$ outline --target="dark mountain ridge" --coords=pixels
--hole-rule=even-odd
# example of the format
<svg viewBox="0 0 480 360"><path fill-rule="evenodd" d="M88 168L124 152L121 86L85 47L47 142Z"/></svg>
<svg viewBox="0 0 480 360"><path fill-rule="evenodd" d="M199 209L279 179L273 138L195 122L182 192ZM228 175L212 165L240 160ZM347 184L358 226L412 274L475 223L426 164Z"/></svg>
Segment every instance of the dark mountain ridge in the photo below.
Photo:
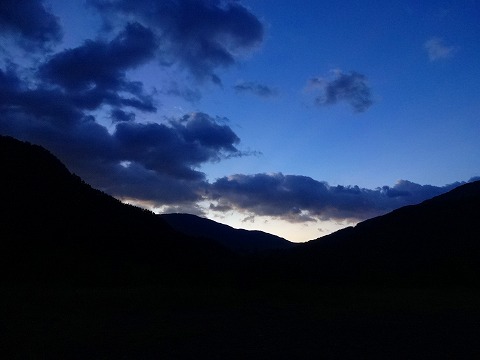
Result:
<svg viewBox="0 0 480 360"><path fill-rule="evenodd" d="M285 279L308 280L317 283L352 283L393 284L397 283L476 284L480 276L480 181L469 183L420 204L402 208L385 215L362 222L355 226L303 244L294 244L270 234L236 229L191 215L179 214L161 216L121 202L106 194L91 187L69 171L60 161L43 148L8 137L0 137L0 160L3 166L0 188L2 217L0 230L1 278L10 281L105 281L150 281L174 279L178 276L203 276L207 278L237 276L248 282L254 278L267 282Z"/></svg>
<svg viewBox="0 0 480 360"><path fill-rule="evenodd" d="M159 216L175 229L183 233L193 236L199 236L212 239L226 247L236 252L244 254L249 254L267 251L290 249L298 245L281 237L264 232L255 230L251 231L243 229L238 229L204 218L192 214L176 213L170 214L160 214Z"/></svg>
<svg viewBox="0 0 480 360"><path fill-rule="evenodd" d="M152 212L124 204L112 197L91 187L69 171L59 160L42 147L19 141L10 137L0 137L0 161L2 165L2 175L0 179L0 206L2 215L0 230L0 279L9 282L22 282L101 283L133 281L144 282L166 280L170 277L199 274L206 270L212 278L219 267L229 268L233 255L226 249L207 239L199 241L176 231Z"/></svg>
<svg viewBox="0 0 480 360"><path fill-rule="evenodd" d="M41 147L0 136L0 161L2 165L0 180L0 320L1 326L0 356L5 359L39 358L44 359L292 359L475 359L480 354L479 337L480 309L479 232L480 182L465 185L418 205L406 207L290 249L238 254L203 236L192 237L178 232L160 217L150 212L125 204L93 188L71 173L51 154Z"/></svg>
<svg viewBox="0 0 480 360"><path fill-rule="evenodd" d="M289 257L283 259L293 271L299 271L311 277L332 281L360 281L386 285L397 283L411 284L464 285L479 285L480 274L480 181L475 181L458 187L444 194L425 201L417 205L406 206L379 217L373 218L318 239L310 241L295 249Z"/></svg>

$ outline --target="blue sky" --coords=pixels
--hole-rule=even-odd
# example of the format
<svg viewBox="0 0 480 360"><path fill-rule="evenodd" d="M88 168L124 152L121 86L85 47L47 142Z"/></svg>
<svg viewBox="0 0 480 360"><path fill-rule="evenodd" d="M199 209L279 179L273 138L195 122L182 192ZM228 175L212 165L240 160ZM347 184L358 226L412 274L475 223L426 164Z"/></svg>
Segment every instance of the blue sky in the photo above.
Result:
<svg viewBox="0 0 480 360"><path fill-rule="evenodd" d="M480 3L476 1L282 1L264 0L248 1L184 0L171 1L123 0L21 1L7 0L0 3L0 133L45 146L86 182L124 201L160 212L189 212L237 227L262 230L296 241L312 240L340 228L444 192L480 176L480 60Z"/></svg>

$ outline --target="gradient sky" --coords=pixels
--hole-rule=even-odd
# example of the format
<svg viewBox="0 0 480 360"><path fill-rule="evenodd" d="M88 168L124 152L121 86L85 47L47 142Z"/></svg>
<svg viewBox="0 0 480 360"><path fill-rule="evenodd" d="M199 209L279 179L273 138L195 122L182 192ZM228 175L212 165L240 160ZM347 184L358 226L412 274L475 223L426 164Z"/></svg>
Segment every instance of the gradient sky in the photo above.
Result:
<svg viewBox="0 0 480 360"><path fill-rule="evenodd" d="M0 133L46 147L86 182L120 199L159 212L189 212L240 228L262 230L296 241L311 240L348 225L445 192L480 175L480 2L475 0L447 1L318 1L255 0L229 1L205 0L22 0L1 0L0 9Z"/></svg>

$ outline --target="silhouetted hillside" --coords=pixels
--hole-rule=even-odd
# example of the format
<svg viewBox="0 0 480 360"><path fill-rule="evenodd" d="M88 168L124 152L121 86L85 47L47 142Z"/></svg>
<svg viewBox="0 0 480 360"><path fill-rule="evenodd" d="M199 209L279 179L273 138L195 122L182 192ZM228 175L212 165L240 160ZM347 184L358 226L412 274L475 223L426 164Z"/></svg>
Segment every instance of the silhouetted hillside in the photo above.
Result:
<svg viewBox="0 0 480 360"><path fill-rule="evenodd" d="M284 264L294 271L300 271L310 277L336 282L343 281L363 281L387 285L397 283L409 284L454 285L478 285L480 275L480 180L457 187L449 192L416 205L404 207L385 215L371 219L321 238L308 242L297 248Z"/></svg>
<svg viewBox="0 0 480 360"><path fill-rule="evenodd" d="M211 273L231 262L230 253L213 242L206 240L199 242L175 231L160 218L151 212L125 204L102 192L92 188L77 176L70 173L62 163L44 148L3 136L0 139L0 161L2 165L2 175L0 179L0 209L2 214L0 232L1 280L11 282L45 282L82 283L140 281L161 281L167 274L173 278L180 274L200 274L204 271Z"/></svg>
<svg viewBox="0 0 480 360"><path fill-rule="evenodd" d="M242 253L256 253L260 250L285 249L280 254L243 259L242 271L246 278L252 277L270 279L296 275L322 282L367 281L385 283L389 282L450 284L475 282L480 273L479 263L480 255L480 181L467 184L418 205L405 207L313 241L297 246L281 238L269 234L236 229L191 215L177 214L158 216L148 211L125 204L102 192L92 188L77 176L70 173L62 163L45 149L7 137L0 137L0 160L2 164L2 174L0 186L2 221L0 232L2 279L8 281L51 281L55 279L62 282L123 281L130 278L154 281L183 274L198 275L205 271L211 274L224 274L238 264L226 247Z"/></svg>
<svg viewBox="0 0 480 360"><path fill-rule="evenodd" d="M227 225L221 224L212 220L189 214L164 214L158 215L175 229L181 232L189 235L209 238L214 240L226 247L237 252L246 254L274 250L283 250L293 248L296 244L285 239L271 234L260 231L250 231L242 229L236 229Z"/></svg>
<svg viewBox="0 0 480 360"><path fill-rule="evenodd" d="M69 171L45 149L7 137L0 137L0 161L3 167L0 182L0 321L1 325L0 358L5 359L264 359L476 359L479 353L480 293L479 286L480 182L471 183L418 205L406 207L319 239L283 251L261 252L239 256L205 237L215 230L217 241L236 240L242 234L259 235L254 232L239 232L191 216L187 226L198 226L197 237L180 234L157 215L121 202L91 187ZM465 285L457 288L436 285Z"/></svg>

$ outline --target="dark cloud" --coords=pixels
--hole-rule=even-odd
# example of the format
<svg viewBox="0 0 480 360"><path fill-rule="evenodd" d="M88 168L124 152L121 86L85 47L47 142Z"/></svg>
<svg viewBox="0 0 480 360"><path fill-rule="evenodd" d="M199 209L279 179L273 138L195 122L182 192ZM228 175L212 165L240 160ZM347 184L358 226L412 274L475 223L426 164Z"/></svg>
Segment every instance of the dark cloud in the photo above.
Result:
<svg viewBox="0 0 480 360"><path fill-rule="evenodd" d="M275 174L235 175L218 179L210 187L211 210L224 209L245 211L251 214L262 216L270 216L294 222L299 222L321 220L362 220L379 215L400 207L417 203L450 190L462 183L457 183L439 187L428 185L420 185L404 180L400 181L393 187L386 186L372 190L353 186L331 186L324 182L317 181L309 177L277 173Z"/></svg>
<svg viewBox="0 0 480 360"><path fill-rule="evenodd" d="M43 81L55 84L63 88L78 107L89 109L95 109L103 103L114 105L123 105L137 108L146 111L156 111L152 96L145 94L142 83L128 81L125 74L127 70L135 68L152 59L156 45L156 39L152 32L138 23L132 23L127 25L122 32L109 42L87 40L82 46L76 48L63 51L54 55L46 62L40 66L38 74ZM119 95L119 91L129 93L134 97L125 98Z"/></svg>
<svg viewBox="0 0 480 360"><path fill-rule="evenodd" d="M246 8L235 1L205 0L152 1L146 0L90 0L89 3L97 8L109 19L120 16L124 18L138 20L156 32L162 41L159 50L159 55L163 64L179 64L186 67L198 80L210 80L218 83L220 79L215 73L215 69L234 65L239 54L250 50L258 45L263 40L264 30L260 21Z"/></svg>
<svg viewBox="0 0 480 360"><path fill-rule="evenodd" d="M204 113L194 113L178 118L172 118L164 123L136 123L133 113L115 107L109 112L116 129L112 133L96 122L95 118L77 106L68 93L59 88L29 87L17 76L14 66L0 71L0 133L45 146L63 161L69 169L79 175L91 185L121 199L135 199L136 203L147 202L152 206L167 206L178 209L198 208L197 202L211 200L210 211L223 211L238 210L250 216L263 215L299 222L323 220L361 220L381 214L402 206L418 203L460 185L460 183L439 187L417 184L403 180L392 187L387 186L371 190L353 186L332 186L305 176L276 174L237 175L221 178L210 184L199 169L203 164L246 154L237 148L240 140L227 124L226 119L212 117Z"/></svg>
<svg viewBox="0 0 480 360"><path fill-rule="evenodd" d="M15 95L19 90L21 85L21 81L17 75L16 71L14 66L10 66L5 70L0 69L0 104L6 104L10 103Z"/></svg>
<svg viewBox="0 0 480 360"><path fill-rule="evenodd" d="M189 115L177 120L171 119L168 124L142 124L131 122L122 122L117 125L115 133L111 136L111 140L115 145L117 152L112 168L105 172L105 178L101 186L104 190L121 198L130 197L130 198L147 200L158 205L173 204L177 202L176 206L190 206L201 199L207 188L207 184L203 173L197 170L203 163L220 160L230 154L239 152L234 146L240 139L225 125L218 124L215 119L203 113Z"/></svg>
<svg viewBox="0 0 480 360"><path fill-rule="evenodd" d="M168 209L182 209L201 214L200 201L211 200L211 211L241 210L250 220L256 215L266 215L293 221L363 219L437 195L459 184L437 187L401 181L394 186L371 190L352 186L334 186L303 176L276 174L234 175L209 183L201 169L202 165L235 156L252 155L237 148L240 140L225 119L198 112L156 123L136 121L137 114L156 112L155 91L148 93L141 82L133 81L126 75L155 58L163 63L187 68L198 80L222 84L217 70L236 64L241 54L256 47L263 40L263 26L251 12L236 1L200 0L153 1L145 0L89 0L106 18L115 19L109 32L103 34L102 40L87 40L80 46L51 54L48 58L36 52L35 60L39 62L21 67L8 58L0 66L0 133L41 145L51 151L71 170L93 186L118 198ZM0 5L0 31L7 36L14 34L18 38L42 48L61 38L59 22L40 1L27 0L21 1L3 0ZM360 113L372 105L371 95L364 76L355 72L348 73L336 72L333 80L315 79L310 84L324 91L316 103L324 105L345 101ZM201 95L196 85L164 84L161 93L181 97L189 101L198 101ZM251 92L260 96L274 96L274 89L252 82L244 82L234 87L237 91ZM96 120L102 116L112 121L108 130Z"/></svg>
<svg viewBox="0 0 480 360"><path fill-rule="evenodd" d="M120 199L125 200L133 199L139 206L156 207L194 208L194 204L202 199L202 195L205 191L206 185L205 181L200 175L199 179L180 179L161 172L149 169L137 162L127 162L122 165L118 163L113 164L109 167L104 166L99 169L103 171L94 178L98 181L98 187L104 191Z"/></svg>
<svg viewBox="0 0 480 360"><path fill-rule="evenodd" d="M17 122L17 118L34 117L38 121L48 123L52 126L71 126L86 119L86 114L83 110L94 110L104 103L113 105L134 107L143 111L154 111L153 100L149 95L145 95L140 87L132 83L125 83L123 88L128 89L137 94L132 97L121 97L118 92L108 88L102 89L94 88L87 91L65 91L58 87L53 87L47 82L39 82L37 87L31 87L29 81L22 81L17 74L13 65L5 70L0 69L0 109L5 117Z"/></svg>
<svg viewBox="0 0 480 360"><path fill-rule="evenodd" d="M238 153L239 151L234 145L239 143L240 140L234 132L227 125L218 123L225 120L224 118L215 120L206 114L202 113L194 113L192 114L186 115L178 122L171 122L172 126L181 134L186 141L199 144L199 145L213 149L216 151L223 151L229 153Z"/></svg>
<svg viewBox="0 0 480 360"><path fill-rule="evenodd" d="M134 114L115 107L109 112L116 129L111 133L103 126L97 123L94 116L88 114L73 101L70 93L58 88L48 88L43 85L32 89L18 77L13 68L4 70L0 69L0 133L42 145L51 151L73 171L93 186L103 190L119 198L132 198L150 202L157 205L174 204L178 206L190 206L201 199L207 188L204 174L197 169L206 162L215 162L228 157L246 155L236 148L240 140L223 119L211 117L203 113L193 113L177 119L170 119L164 124L152 123L142 124L134 122Z"/></svg>
<svg viewBox="0 0 480 360"><path fill-rule="evenodd" d="M138 123L135 114L155 111L154 96L158 93L146 94L142 83L130 80L126 74L156 57L160 43L167 43L180 49L183 45L175 44L177 32L188 31L179 25L188 20L174 19L177 30L156 26L158 13L151 19L155 32L139 22L127 20L121 29L108 40L87 40L80 46L54 53L44 59L38 58L31 68L17 66L9 58L0 67L0 133L41 145L50 150L71 170L93 186L121 199L133 199L159 206L196 207L195 202L200 201L208 189L205 174L199 170L202 165L235 156L248 155L236 148L240 140L228 125L226 119L212 117L204 113L192 113L179 118L171 118L161 123ZM206 19L193 22L191 31L195 32L205 26L203 34L184 34L184 39L193 42L212 35L212 44L206 44L204 50L216 43L222 51L232 51L253 46L250 30L242 27L246 20L256 20L247 10L233 3L223 7L216 3L190 2L168 3L158 3L156 11L169 8L172 16L192 16L187 9L204 10ZM147 3L140 0L138 18L148 19ZM216 64L217 59L212 52L204 59L199 60L201 64ZM107 129L96 120L100 117L111 118L111 128ZM198 98L199 94L193 91L176 94L188 98ZM23 3L16 2L15 12L23 10ZM40 17L43 13L36 7L29 10L38 12ZM6 3L2 3L2 10L7 9ZM208 76L218 78L212 71ZM173 14L175 8L182 12ZM110 3L116 7L121 3ZM201 52L189 54L197 56ZM41 3L28 2L32 5Z"/></svg>
<svg viewBox="0 0 480 360"><path fill-rule="evenodd" d="M277 90L265 85L260 84L253 82L242 82L237 84L232 88L234 88L236 92L249 92L254 94L258 96L266 98L276 96L277 94Z"/></svg>
<svg viewBox="0 0 480 360"><path fill-rule="evenodd" d="M120 109L113 109L110 114L113 123L119 122L130 121L134 121L136 116L135 117L135 113L130 112L126 112Z"/></svg>
<svg viewBox="0 0 480 360"><path fill-rule="evenodd" d="M38 46L43 47L54 42L61 40L62 33L58 18L48 11L42 0L2 0L0 3L0 32L5 35L11 34L15 35L23 46Z"/></svg>
<svg viewBox="0 0 480 360"><path fill-rule="evenodd" d="M320 106L336 104L341 101L345 101L352 107L355 112L364 112L373 104L370 87L367 84L367 80L365 76L354 71L348 73L344 73L340 71L334 71L335 79L329 80L321 78L314 78L309 81L309 86L315 88L321 88L321 94L315 99L315 103Z"/></svg>
<svg viewBox="0 0 480 360"><path fill-rule="evenodd" d="M205 175L194 169L206 162L217 161L230 154L239 152L233 144L240 142L238 138L228 126L219 124L212 118L204 113L187 115L179 120L171 120L169 125L152 123L151 124L123 123L118 124L114 136L119 145L124 153L123 159L143 164L146 169L169 175L178 179L195 180L202 180Z"/></svg>
<svg viewBox="0 0 480 360"><path fill-rule="evenodd" d="M0 109L4 118L11 118L13 122L16 118L31 116L35 117L38 121L51 123L57 126L62 126L80 121L83 117L83 113L74 106L73 101L62 92L58 90L41 87L31 89L22 82L13 69L8 69L4 71L0 68L0 89L2 90L0 94Z"/></svg>
<svg viewBox="0 0 480 360"><path fill-rule="evenodd" d="M139 24L135 23L128 25L119 35L109 42L87 40L82 46L55 54L49 61L40 67L40 73L44 79L51 81L69 90L86 90L93 86L103 88L120 89L124 83L124 72L128 69L137 67L153 57L153 52L156 46L155 39L153 33Z"/></svg>

